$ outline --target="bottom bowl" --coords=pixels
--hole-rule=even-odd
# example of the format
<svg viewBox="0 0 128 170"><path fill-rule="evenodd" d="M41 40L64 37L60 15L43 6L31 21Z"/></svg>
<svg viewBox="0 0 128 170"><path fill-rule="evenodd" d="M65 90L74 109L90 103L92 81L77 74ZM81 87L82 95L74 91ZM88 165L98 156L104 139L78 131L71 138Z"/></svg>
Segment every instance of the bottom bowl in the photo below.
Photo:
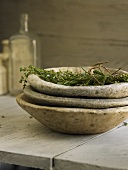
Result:
<svg viewBox="0 0 128 170"><path fill-rule="evenodd" d="M56 107L46 106L40 106L32 103L31 100L26 97L24 93L23 93L19 95L18 95L16 99L17 102L20 106L23 109L41 123L53 130L59 132L63 133L76 134L93 134L102 133L107 131L115 127L126 119L128 118L128 106L111 108L103 109L95 109L75 108Z"/></svg>

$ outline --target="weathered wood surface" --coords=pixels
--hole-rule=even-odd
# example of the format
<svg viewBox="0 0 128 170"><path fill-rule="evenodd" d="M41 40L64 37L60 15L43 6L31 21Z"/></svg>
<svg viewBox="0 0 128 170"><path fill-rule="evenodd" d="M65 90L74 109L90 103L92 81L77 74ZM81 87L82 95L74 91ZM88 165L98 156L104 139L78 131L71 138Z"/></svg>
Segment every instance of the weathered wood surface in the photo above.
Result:
<svg viewBox="0 0 128 170"><path fill-rule="evenodd" d="M30 26L31 30L36 33L39 34L42 45L41 44L42 60L42 67L67 66L74 66L89 65L94 63L98 61L109 61L108 66L113 67L123 67L123 69L128 70L128 30L128 1L126 0L71 0L31 0L21 1L8 0L4 1L0 1L0 39L8 38L18 30L19 23L18 22L20 13L27 11L31 19Z"/></svg>
<svg viewBox="0 0 128 170"><path fill-rule="evenodd" d="M52 160L54 157L75 147L78 145L80 145L86 141L87 141L99 135L69 135L57 133L52 131L44 126L38 122L33 118L30 117L30 115L20 108L16 102L14 97L6 96L2 96L4 97L0 97L0 161L7 163L25 166L31 167L35 167L43 169L50 169L51 166L52 168Z"/></svg>
<svg viewBox="0 0 128 170"><path fill-rule="evenodd" d="M54 164L56 165L54 170L128 170L128 126L123 126L121 127L94 140L84 144L77 148L61 155L55 158Z"/></svg>
<svg viewBox="0 0 128 170"><path fill-rule="evenodd" d="M33 118L18 106L16 102L14 97L8 96L2 96L0 99L0 162L30 167L34 167L48 170L49 169L66 170L71 169L69 170L74 170L74 168L85 168L87 163L91 160L89 168L94 166L93 160L98 160L98 166L106 165L112 158L114 162L112 166L116 164L116 157L113 157L114 153L118 155L120 160L122 155L123 160L121 166L124 162L123 168L127 165L126 161L128 152L127 151L128 146L127 145L128 127L118 126L121 128L116 128L106 133L97 135L69 135L57 133L49 129L42 125ZM108 157L107 153L109 154L110 159L108 158L106 163L102 158ZM104 154L104 151L102 154L102 149L108 152ZM95 158L91 159L91 155L94 155ZM109 144L112 149L110 153ZM88 157L88 159L85 158Z"/></svg>

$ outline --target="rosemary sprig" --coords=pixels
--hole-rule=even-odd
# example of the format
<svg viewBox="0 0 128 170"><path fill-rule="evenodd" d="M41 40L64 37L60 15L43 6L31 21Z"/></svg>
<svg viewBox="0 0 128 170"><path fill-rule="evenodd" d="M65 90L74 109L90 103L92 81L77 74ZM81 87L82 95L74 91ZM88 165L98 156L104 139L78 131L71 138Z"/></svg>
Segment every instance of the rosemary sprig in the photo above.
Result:
<svg viewBox="0 0 128 170"><path fill-rule="evenodd" d="M98 86L111 84L123 82L128 82L128 75L127 73L123 74L119 73L119 69L112 73L109 69L102 65L105 63L98 63L94 65L87 71L83 68L82 67L83 71L82 73L74 73L70 71L60 71L56 72L53 70L46 70L38 68L31 65L27 68L25 67L20 69L21 72L24 72L24 74L21 78L19 82L22 83L23 83L23 87L24 89L27 83L27 79L30 74L34 74L39 76L42 79L46 81L67 86L93 86Z"/></svg>

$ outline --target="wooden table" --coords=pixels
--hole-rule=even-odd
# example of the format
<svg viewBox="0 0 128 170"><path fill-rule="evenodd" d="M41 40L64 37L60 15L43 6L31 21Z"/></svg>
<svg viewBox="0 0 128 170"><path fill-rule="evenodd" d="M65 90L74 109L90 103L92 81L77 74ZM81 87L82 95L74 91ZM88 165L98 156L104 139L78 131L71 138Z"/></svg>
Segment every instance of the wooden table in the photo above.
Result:
<svg viewBox="0 0 128 170"><path fill-rule="evenodd" d="M70 135L58 133L51 130L47 128L38 122L33 118L26 112L19 107L15 100L15 97L7 96L2 96L0 99L0 162L19 165L23 166L32 167L48 170L85 170L106 170L110 169L121 170L128 170L128 126L124 126L123 123L117 127L108 132L102 134L94 135Z"/></svg>

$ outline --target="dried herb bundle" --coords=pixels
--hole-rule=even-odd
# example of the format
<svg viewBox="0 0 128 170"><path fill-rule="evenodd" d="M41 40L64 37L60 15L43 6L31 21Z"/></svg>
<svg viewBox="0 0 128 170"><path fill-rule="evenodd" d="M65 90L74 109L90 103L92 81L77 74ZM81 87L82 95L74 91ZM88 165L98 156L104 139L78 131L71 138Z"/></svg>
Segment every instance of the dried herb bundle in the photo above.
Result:
<svg viewBox="0 0 128 170"><path fill-rule="evenodd" d="M23 88L25 88L27 82L27 78L30 74L34 74L39 76L42 79L46 81L67 86L95 86L106 85L111 84L124 82L128 82L128 74L126 73L121 74L119 71L121 69L118 69L114 72L112 72L107 68L103 65L105 63L99 63L92 65L88 71L85 70L81 67L83 70L83 72L81 73L74 73L70 71L60 71L56 72L53 70L46 70L35 67L31 65L27 68L20 68L20 71L24 72L24 76L21 76L20 83L23 83Z"/></svg>

